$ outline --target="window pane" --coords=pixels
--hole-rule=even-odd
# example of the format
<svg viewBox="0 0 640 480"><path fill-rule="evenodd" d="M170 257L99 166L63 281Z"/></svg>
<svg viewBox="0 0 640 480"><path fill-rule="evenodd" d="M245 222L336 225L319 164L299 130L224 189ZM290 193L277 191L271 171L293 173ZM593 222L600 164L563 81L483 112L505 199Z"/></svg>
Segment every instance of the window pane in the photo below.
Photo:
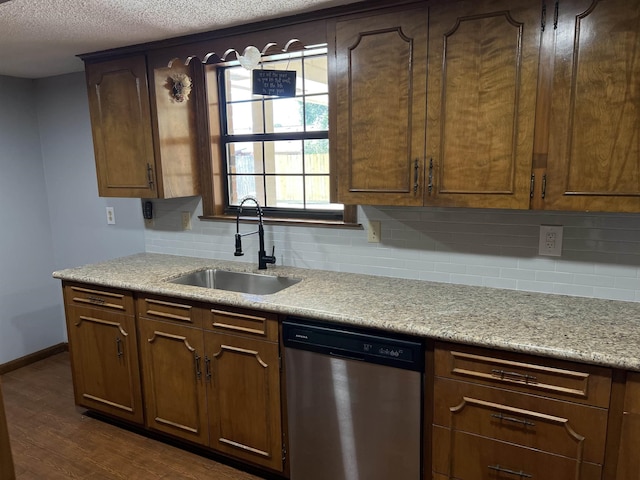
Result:
<svg viewBox="0 0 640 480"><path fill-rule="evenodd" d="M260 174L264 172L263 161L263 157L262 142L251 143L247 142L237 142L228 144L228 164L227 172L230 174Z"/></svg>
<svg viewBox="0 0 640 480"><path fill-rule="evenodd" d="M302 100L297 98L281 98L265 100L264 104L265 112L266 133L299 132L304 131L303 118Z"/></svg>
<svg viewBox="0 0 640 480"><path fill-rule="evenodd" d="M227 118L228 132L230 135L264 133L263 117L262 110L262 101L253 101L247 102L227 104Z"/></svg>
<svg viewBox="0 0 640 480"><path fill-rule="evenodd" d="M225 70L225 89L227 102L235 102L245 100L250 100L253 98L252 93L252 81L251 72L242 67L230 67Z"/></svg>
<svg viewBox="0 0 640 480"><path fill-rule="evenodd" d="M296 59L286 59L281 61L269 62L262 62L262 68L266 70L295 71L296 71L296 95L303 95L303 84L302 61L301 57Z"/></svg>
<svg viewBox="0 0 640 480"><path fill-rule="evenodd" d="M305 104L305 115L306 131L324 131L328 130L328 120L329 116L328 109L328 95L318 95L316 96L306 97Z"/></svg>
<svg viewBox="0 0 640 480"><path fill-rule="evenodd" d="M264 146L265 158L265 169L268 174L303 174L303 157L302 150L303 142L299 140L294 141L287 141L265 142Z"/></svg>
<svg viewBox="0 0 640 480"><path fill-rule="evenodd" d="M267 206L283 208L304 208L304 176L271 176L267 178Z"/></svg>
<svg viewBox="0 0 640 480"><path fill-rule="evenodd" d="M264 206L263 179L264 177L260 175L229 175L228 179L229 179L228 187L229 193L229 205L235 206L239 205L240 201L247 196L252 196L258 199L258 201Z"/></svg>
<svg viewBox="0 0 640 480"><path fill-rule="evenodd" d="M305 84L304 86L305 94L328 93L327 56L316 56L314 57L308 57L304 59Z"/></svg>
<svg viewBox="0 0 640 480"><path fill-rule="evenodd" d="M329 141L326 139L320 139L318 140L305 140L304 142L305 174L330 174L329 155Z"/></svg>
<svg viewBox="0 0 640 480"><path fill-rule="evenodd" d="M344 209L343 205L330 203L329 194L330 190L329 181L330 183L329 176L305 176L306 197L306 208L309 209L336 210L342 210Z"/></svg>

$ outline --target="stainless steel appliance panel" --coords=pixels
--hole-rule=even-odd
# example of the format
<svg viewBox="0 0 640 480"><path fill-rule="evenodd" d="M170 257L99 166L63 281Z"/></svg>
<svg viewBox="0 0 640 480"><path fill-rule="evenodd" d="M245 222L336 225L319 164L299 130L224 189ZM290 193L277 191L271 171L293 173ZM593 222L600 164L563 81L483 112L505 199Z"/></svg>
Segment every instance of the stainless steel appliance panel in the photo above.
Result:
<svg viewBox="0 0 640 480"><path fill-rule="evenodd" d="M415 371L327 354L287 347L285 351L286 365L291 480L419 480L421 476L421 408L422 372Z"/></svg>

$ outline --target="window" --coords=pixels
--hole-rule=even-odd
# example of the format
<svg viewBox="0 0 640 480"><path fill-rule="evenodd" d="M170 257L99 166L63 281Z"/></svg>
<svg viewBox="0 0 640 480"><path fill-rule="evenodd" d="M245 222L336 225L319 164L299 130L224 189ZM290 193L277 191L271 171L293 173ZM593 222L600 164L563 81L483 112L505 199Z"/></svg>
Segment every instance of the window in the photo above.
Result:
<svg viewBox="0 0 640 480"><path fill-rule="evenodd" d="M296 71L295 96L287 98L252 94L252 72L239 65L234 64L217 68L220 106L222 166L226 192L226 213L234 213L243 198L250 195L256 197L264 209L266 215L276 217L342 220L344 206L330 203L329 168L327 51L325 47L301 52L264 57L257 69Z"/></svg>

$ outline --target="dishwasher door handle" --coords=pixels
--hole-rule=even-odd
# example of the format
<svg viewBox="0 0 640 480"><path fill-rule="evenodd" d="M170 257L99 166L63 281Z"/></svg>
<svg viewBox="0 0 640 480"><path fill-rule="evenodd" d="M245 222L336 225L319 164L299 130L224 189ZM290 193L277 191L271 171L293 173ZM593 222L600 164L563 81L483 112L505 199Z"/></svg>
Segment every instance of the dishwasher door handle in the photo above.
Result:
<svg viewBox="0 0 640 480"><path fill-rule="evenodd" d="M329 355L336 358L353 360L362 361L366 361L366 359L362 357L360 357L345 355L341 353L337 353L330 351L329 350Z"/></svg>

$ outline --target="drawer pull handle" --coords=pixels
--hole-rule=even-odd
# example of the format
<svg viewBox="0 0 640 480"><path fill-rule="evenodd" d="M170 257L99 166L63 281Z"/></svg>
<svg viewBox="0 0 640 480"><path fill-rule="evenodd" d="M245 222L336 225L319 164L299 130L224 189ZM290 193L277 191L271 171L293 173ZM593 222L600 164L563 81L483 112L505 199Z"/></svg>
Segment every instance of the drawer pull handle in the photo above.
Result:
<svg viewBox="0 0 640 480"><path fill-rule="evenodd" d="M92 296L88 296L87 299L92 303L102 305L105 303L105 300L101 298Z"/></svg>
<svg viewBox="0 0 640 480"><path fill-rule="evenodd" d="M502 379L509 379L517 381L522 381L525 383L537 383L537 377L531 375L518 373L519 372L508 371L497 369L492 369L492 374Z"/></svg>
<svg viewBox="0 0 640 480"><path fill-rule="evenodd" d="M506 421L515 423L520 424L524 426L529 426L534 427L535 423L529 421L524 419L520 419L515 417L506 416L501 413L497 413L499 414L491 414L491 417L497 419L501 421Z"/></svg>
<svg viewBox="0 0 640 480"><path fill-rule="evenodd" d="M525 478L532 478L532 475L526 473L522 471L516 471L502 467L499 465L489 465L488 468L497 472L503 473L511 475L517 476L522 479Z"/></svg>

